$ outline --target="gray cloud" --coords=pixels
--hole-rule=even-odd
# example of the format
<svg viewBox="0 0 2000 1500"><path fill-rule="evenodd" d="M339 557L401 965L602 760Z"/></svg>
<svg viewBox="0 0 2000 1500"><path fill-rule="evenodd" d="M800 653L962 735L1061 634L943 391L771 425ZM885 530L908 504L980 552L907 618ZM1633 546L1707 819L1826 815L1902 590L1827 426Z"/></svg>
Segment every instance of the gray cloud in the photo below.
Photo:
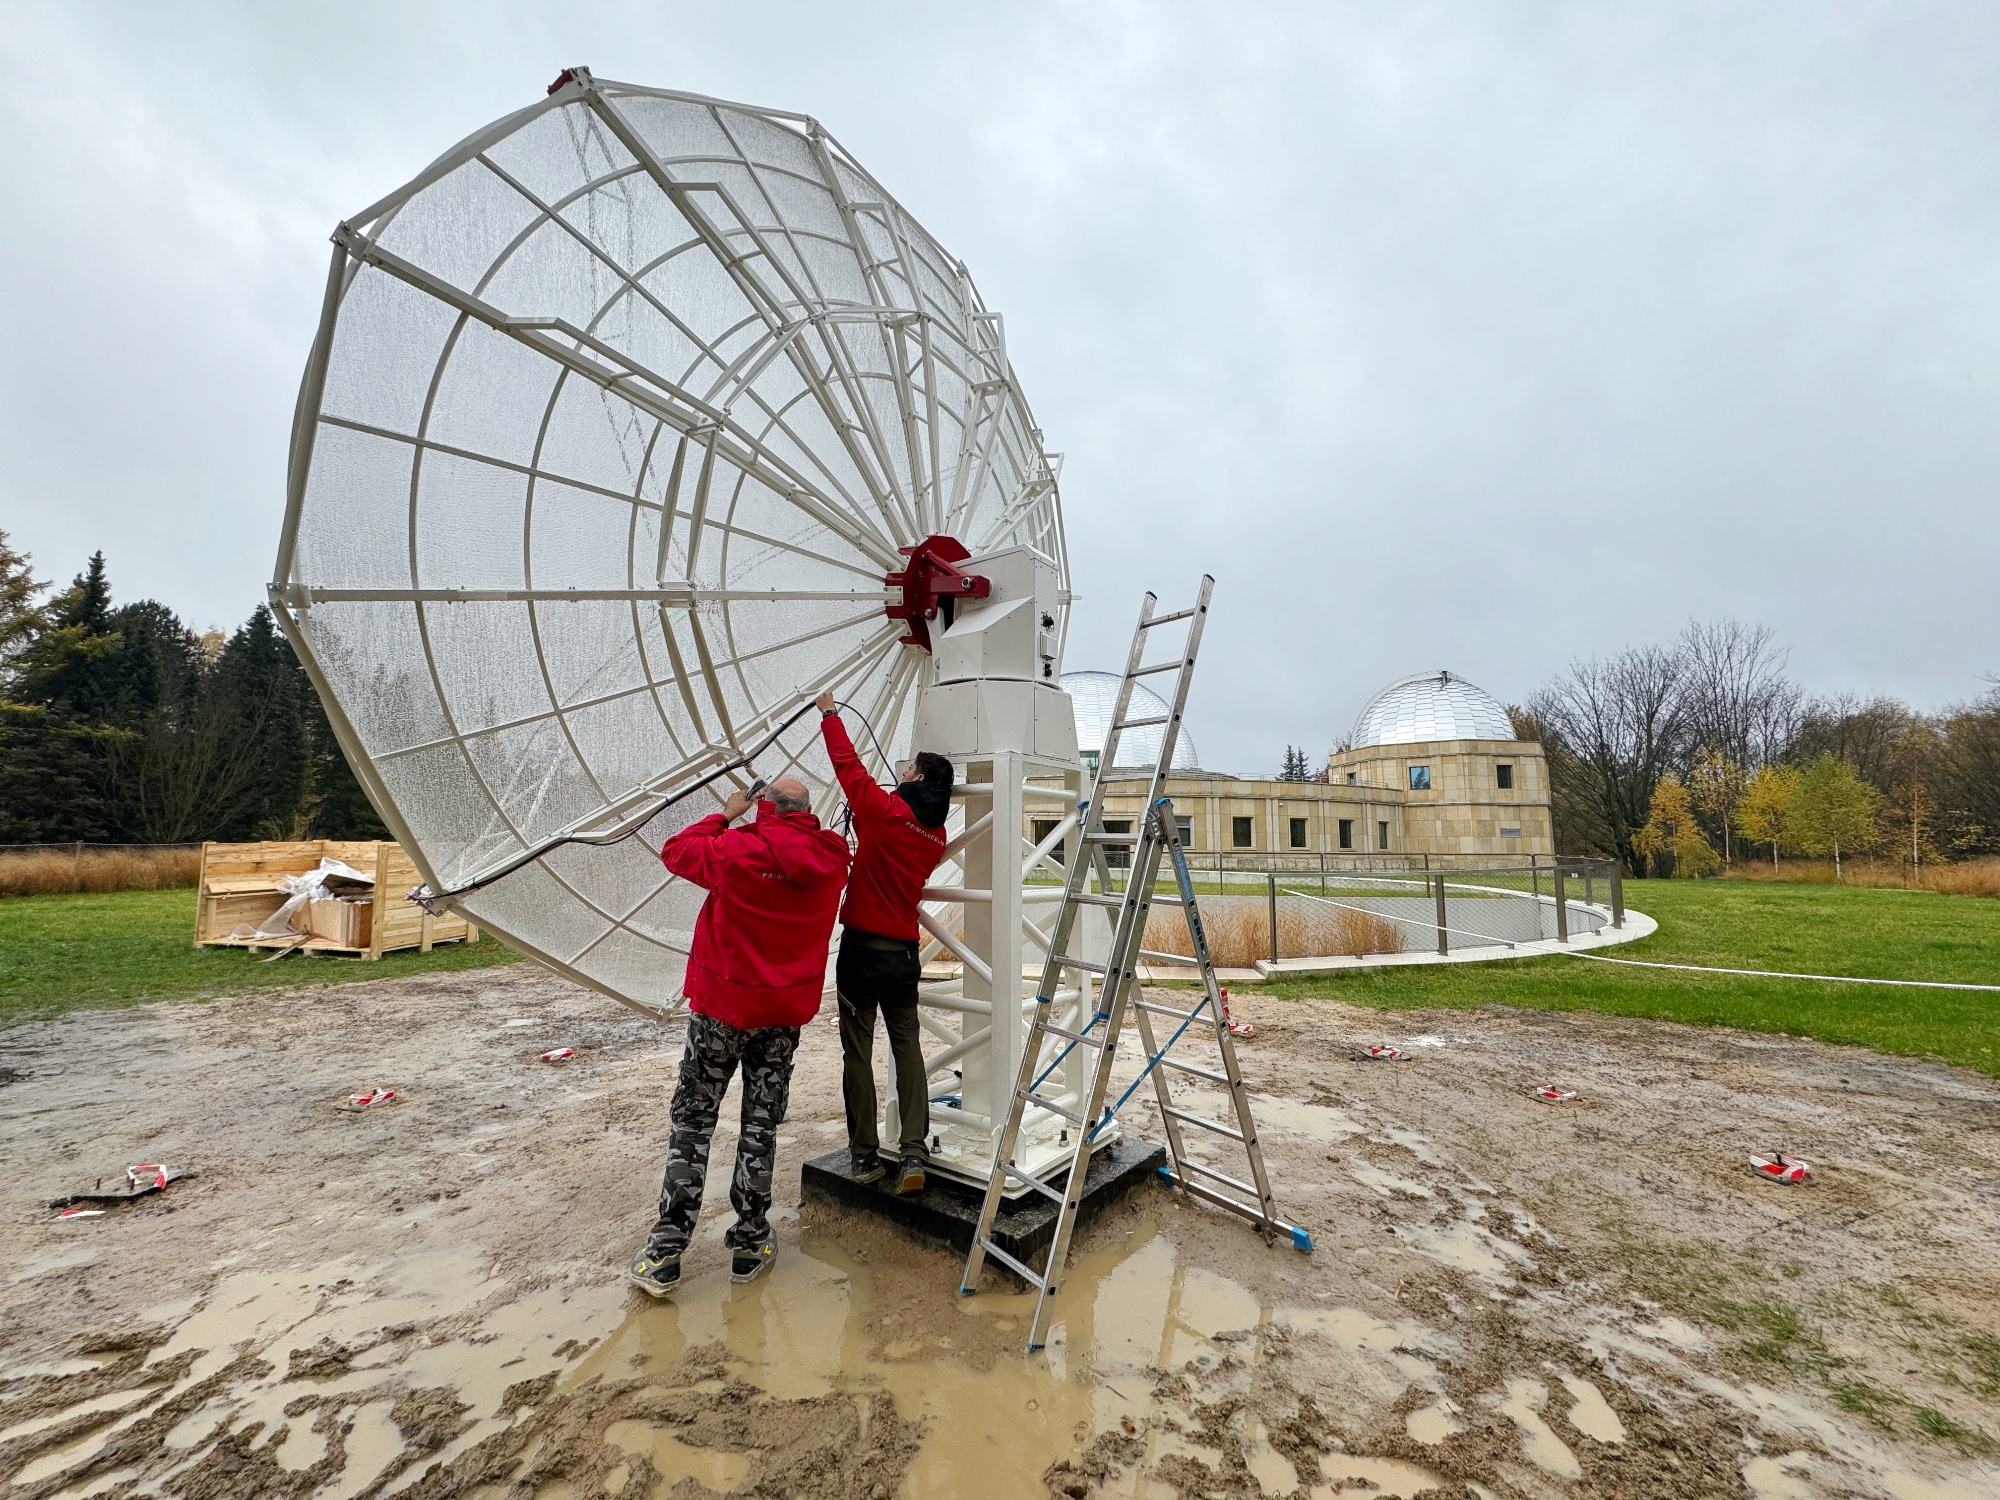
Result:
<svg viewBox="0 0 2000 1500"><path fill-rule="evenodd" d="M234 623L259 600L275 542L292 399L318 307L329 229L473 128L533 98L562 65L812 112L961 256L1007 321L1010 350L1052 445L1066 452L1065 501L1081 592L1070 664L1113 664L1143 587L1182 596L1205 568L1220 582L1193 718L1208 764L1268 771L1288 740L1321 753L1382 681L1445 664L1516 700L1567 658L1672 634L1690 613L1771 623L1811 687L1899 693L1927 705L1969 696L1999 663L2000 463L2000 153L1995 152L2000 13L1968 6L1092 6L1015 8L602 5L577 22L535 5L302 7L8 6L0 168L11 219L0 251L0 523L62 577L103 545L122 596L157 595L198 625Z"/></svg>

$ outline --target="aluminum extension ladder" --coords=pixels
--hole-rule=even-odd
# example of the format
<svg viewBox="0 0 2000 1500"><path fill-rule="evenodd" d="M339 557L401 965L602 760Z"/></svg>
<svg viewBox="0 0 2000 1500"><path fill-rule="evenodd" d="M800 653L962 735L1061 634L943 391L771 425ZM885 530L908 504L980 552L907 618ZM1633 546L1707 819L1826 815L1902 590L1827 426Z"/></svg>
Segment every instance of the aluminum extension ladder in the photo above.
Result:
<svg viewBox="0 0 2000 1500"><path fill-rule="evenodd" d="M1204 576L1193 608L1155 616L1156 595L1145 596L1098 765L1099 784L1114 765L1124 731L1159 726L1162 739L1139 832L1107 832L1098 787L1080 809L1077 844L1037 990L1034 1017L961 1282L961 1294L973 1294L988 1255L1038 1289L1026 1348L1042 1348L1062 1281L1093 1145L1142 1083L1151 1078L1172 1164L1160 1169L1168 1181L1196 1198L1241 1215L1271 1239L1282 1233L1301 1251L1313 1248L1307 1232L1277 1217L1248 1096L1234 1051L1170 800L1164 796L1214 581ZM1146 959L1184 965L1188 956L1153 952L1142 947L1148 914L1155 901L1184 908L1203 985L1202 998L1186 1012L1140 998L1137 966ZM993 1225L1010 1181L1055 1201L1059 1207L1047 1264L1039 1273L993 1243ZM1032 1109L1066 1121L1073 1149L1063 1188L1058 1189L1018 1168L1016 1154L1025 1112ZM1169 1069L1226 1087L1233 1103L1235 1129L1176 1107L1169 1084ZM1241 1143L1247 1158L1249 1182L1204 1166L1187 1153L1184 1131L1192 1127ZM1129 1008L1147 1059L1141 1073L1114 1104L1106 1106L1116 1049ZM1111 943L1103 965L1073 955L1079 912L1088 905L1111 911ZM1043 1091L1059 1067L1079 1047L1095 1053L1085 1097L1062 1102ZM1140 678L1170 672L1176 675L1167 715L1127 719L1133 688ZM1219 1045L1221 1073L1168 1055L1175 1044L1193 1026L1205 1026ZM1065 971L1098 976L1095 1007L1084 1024L1082 999L1058 1022L1056 1000ZM1186 620L1185 641L1176 659L1145 665L1150 631ZM1114 892L1106 850L1120 846L1132 851L1124 889ZM1178 895L1154 896L1162 855L1170 861ZM1164 1043L1154 1034L1154 1015L1169 1023ZM1056 1054L1044 1064L1043 1052L1053 1042Z"/></svg>

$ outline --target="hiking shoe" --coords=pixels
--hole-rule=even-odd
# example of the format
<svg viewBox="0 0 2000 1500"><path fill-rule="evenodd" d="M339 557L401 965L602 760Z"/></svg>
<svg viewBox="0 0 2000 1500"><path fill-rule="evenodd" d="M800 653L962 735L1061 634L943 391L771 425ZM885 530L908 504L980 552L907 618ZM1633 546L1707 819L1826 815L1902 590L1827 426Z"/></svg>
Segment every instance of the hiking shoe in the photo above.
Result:
<svg viewBox="0 0 2000 1500"><path fill-rule="evenodd" d="M731 1266L731 1278L733 1282L744 1283L753 1280L770 1266L775 1256L775 1244L767 1243L760 1246L745 1248L738 1248L733 1251Z"/></svg>
<svg viewBox="0 0 2000 1500"><path fill-rule="evenodd" d="M886 1166L878 1153L857 1154L850 1152L853 1165L851 1180L858 1184L866 1184L878 1181L886 1174Z"/></svg>
<svg viewBox="0 0 2000 1500"><path fill-rule="evenodd" d="M915 1195L923 1192L926 1184L925 1164L918 1158L911 1157L901 1161L896 1189L898 1195Z"/></svg>
<svg viewBox="0 0 2000 1500"><path fill-rule="evenodd" d="M681 1254L677 1251L655 1251L649 1246L638 1253L627 1272L627 1279L655 1299L669 1296L677 1287L681 1273Z"/></svg>

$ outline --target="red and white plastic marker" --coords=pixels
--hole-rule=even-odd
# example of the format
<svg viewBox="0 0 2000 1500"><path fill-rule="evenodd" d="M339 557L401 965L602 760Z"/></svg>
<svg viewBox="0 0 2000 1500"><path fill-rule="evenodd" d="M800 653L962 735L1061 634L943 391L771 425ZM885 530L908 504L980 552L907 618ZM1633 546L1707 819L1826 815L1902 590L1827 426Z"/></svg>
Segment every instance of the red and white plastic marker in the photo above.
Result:
<svg viewBox="0 0 2000 1500"><path fill-rule="evenodd" d="M573 1049L565 1047L545 1052L540 1055L540 1060L550 1063L555 1063L570 1060L574 1055Z"/></svg>
<svg viewBox="0 0 2000 1500"><path fill-rule="evenodd" d="M164 1164L139 1164L127 1168L126 1173L129 1189L138 1189L146 1179L152 1179L151 1185L158 1189L164 1189L170 1181L169 1170Z"/></svg>
<svg viewBox="0 0 2000 1500"><path fill-rule="evenodd" d="M1396 1047L1384 1044L1356 1051L1353 1055L1355 1060L1364 1061L1398 1061L1409 1060L1409 1055Z"/></svg>
<svg viewBox="0 0 2000 1500"><path fill-rule="evenodd" d="M59 1213L58 1219L104 1216L106 1211L102 1209L82 1208L70 1208Z"/></svg>
<svg viewBox="0 0 2000 1500"><path fill-rule="evenodd" d="M1576 1090L1563 1090L1551 1085L1546 1085L1534 1090L1533 1097L1544 1102L1553 1103L1564 1103L1576 1100L1578 1096Z"/></svg>
<svg viewBox="0 0 2000 1500"><path fill-rule="evenodd" d="M349 1102L350 1106L358 1109L373 1105L391 1102L396 1098L396 1092L391 1089L376 1088L355 1096L351 1096Z"/></svg>
<svg viewBox="0 0 2000 1500"><path fill-rule="evenodd" d="M1809 1164L1797 1159L1787 1159L1780 1153L1774 1153L1770 1156L1750 1155L1749 1165L1754 1174L1763 1179L1786 1185L1801 1185L1814 1180L1816 1175Z"/></svg>
<svg viewBox="0 0 2000 1500"><path fill-rule="evenodd" d="M1219 989L1219 994L1222 1013L1226 1028L1231 1035L1248 1038L1255 1034L1255 1026L1251 1023L1238 1023L1233 1020L1228 1001L1228 990L1224 987Z"/></svg>

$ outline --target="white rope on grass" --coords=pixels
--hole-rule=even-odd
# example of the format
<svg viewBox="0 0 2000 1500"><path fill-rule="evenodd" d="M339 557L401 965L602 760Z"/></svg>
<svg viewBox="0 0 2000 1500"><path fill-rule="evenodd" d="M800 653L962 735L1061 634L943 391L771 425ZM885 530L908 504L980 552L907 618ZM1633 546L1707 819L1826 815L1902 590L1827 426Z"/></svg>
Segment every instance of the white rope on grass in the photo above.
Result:
<svg viewBox="0 0 2000 1500"><path fill-rule="evenodd" d="M1841 976L1715 967L1633 960L1574 950L1558 950L1572 957L1622 965L1672 970L1759 977L1779 977L1801 980L1976 991L2000 992L2000 985Z"/></svg>

